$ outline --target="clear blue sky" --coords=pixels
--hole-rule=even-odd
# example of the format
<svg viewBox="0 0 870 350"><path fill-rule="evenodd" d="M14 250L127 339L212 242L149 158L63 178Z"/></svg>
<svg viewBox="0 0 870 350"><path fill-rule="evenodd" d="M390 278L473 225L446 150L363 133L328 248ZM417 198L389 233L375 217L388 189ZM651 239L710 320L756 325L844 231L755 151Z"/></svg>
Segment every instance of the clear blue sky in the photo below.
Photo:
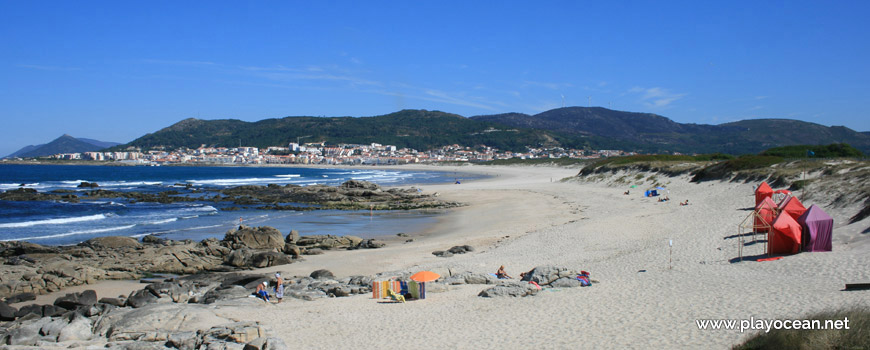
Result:
<svg viewBox="0 0 870 350"><path fill-rule="evenodd" d="M563 97L568 106L601 106L621 110L656 113L683 123L717 124L751 118L791 118L827 125L844 125L858 131L870 131L870 27L866 19L870 6L866 1L627 2L589 1L532 2L356 1L348 2L78 1L0 1L0 157L26 145L48 142L63 134L124 143L187 118L256 120L289 116L375 116L407 108L445 111L467 116L508 112L536 113L561 106Z"/></svg>

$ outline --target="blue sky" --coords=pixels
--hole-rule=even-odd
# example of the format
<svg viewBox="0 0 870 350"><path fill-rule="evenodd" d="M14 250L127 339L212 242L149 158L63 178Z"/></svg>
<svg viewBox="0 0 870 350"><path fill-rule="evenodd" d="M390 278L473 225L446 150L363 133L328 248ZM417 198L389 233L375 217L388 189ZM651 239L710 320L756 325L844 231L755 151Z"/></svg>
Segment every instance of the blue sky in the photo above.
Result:
<svg viewBox="0 0 870 350"><path fill-rule="evenodd" d="M563 105L600 106L621 110L656 113L683 123L717 124L750 118L788 118L870 132L870 67L870 26L865 22L870 3L855 1L710 2L702 1L670 2L473 2L215 2L209 1L79 2L0 1L0 135L0 157L27 145L48 142L63 134L124 143L187 118L257 120L290 116L369 116L387 114L404 108L440 110L467 116L508 112L537 113Z"/></svg>

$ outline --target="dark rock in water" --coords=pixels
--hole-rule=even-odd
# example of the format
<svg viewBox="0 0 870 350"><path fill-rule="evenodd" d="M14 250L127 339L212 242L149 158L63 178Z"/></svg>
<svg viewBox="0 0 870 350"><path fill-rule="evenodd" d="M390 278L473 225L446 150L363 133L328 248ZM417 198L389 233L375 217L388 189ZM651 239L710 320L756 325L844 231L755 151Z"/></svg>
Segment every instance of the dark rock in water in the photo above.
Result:
<svg viewBox="0 0 870 350"><path fill-rule="evenodd" d="M60 200L62 196L55 194L40 193L34 189L30 188L19 188L10 190L0 193L0 199L12 201L47 201Z"/></svg>
<svg viewBox="0 0 870 350"><path fill-rule="evenodd" d="M107 249L130 248L137 248L142 246L134 237L118 236L105 236L103 237L99 237L88 240L80 244L81 245L96 249Z"/></svg>
<svg viewBox="0 0 870 350"><path fill-rule="evenodd" d="M33 293L20 293L12 296L6 299L5 301L10 304L34 300L36 299L36 295Z"/></svg>
<svg viewBox="0 0 870 350"><path fill-rule="evenodd" d="M331 271L323 269L322 269L314 271L310 275L310 277L316 279L330 278L334 278L335 277Z"/></svg>
<svg viewBox="0 0 870 350"><path fill-rule="evenodd" d="M250 248L251 249L283 249L285 243L283 235L276 228L265 226L253 228L246 226L240 226L240 228L231 230L227 232L223 241L227 243L232 249Z"/></svg>
<svg viewBox="0 0 870 350"><path fill-rule="evenodd" d="M9 305L4 302L0 302L0 321L12 321L16 319L16 314L19 310Z"/></svg>
<svg viewBox="0 0 870 350"><path fill-rule="evenodd" d="M121 307L125 306L125 301L121 299L117 298L113 298L103 297L105 298L101 298L98 302L100 303Z"/></svg>
<svg viewBox="0 0 870 350"><path fill-rule="evenodd" d="M433 251L432 254L438 257L452 257L453 255L454 254L448 251Z"/></svg>
<svg viewBox="0 0 870 350"><path fill-rule="evenodd" d="M130 306L134 308L139 308L151 303L155 302L158 298L148 291L143 289L135 292L130 295L127 300L127 306Z"/></svg>
<svg viewBox="0 0 870 350"><path fill-rule="evenodd" d="M379 190L379 185L370 182L358 180L348 180L340 185L340 189L355 189L374 190Z"/></svg>
<svg viewBox="0 0 870 350"><path fill-rule="evenodd" d="M64 308L68 310L73 310L81 306L94 306L97 302L97 293L93 290L87 290L80 293L70 293L56 299L53 305Z"/></svg>
<svg viewBox="0 0 870 350"><path fill-rule="evenodd" d="M76 187L81 188L96 188L100 186L97 183L83 182L82 182Z"/></svg>

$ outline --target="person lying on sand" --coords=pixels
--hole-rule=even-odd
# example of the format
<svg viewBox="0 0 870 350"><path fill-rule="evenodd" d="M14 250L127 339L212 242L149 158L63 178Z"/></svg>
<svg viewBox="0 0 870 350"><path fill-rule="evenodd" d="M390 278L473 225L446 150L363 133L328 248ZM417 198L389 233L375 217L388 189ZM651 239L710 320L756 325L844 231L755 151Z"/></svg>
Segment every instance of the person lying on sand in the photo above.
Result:
<svg viewBox="0 0 870 350"><path fill-rule="evenodd" d="M496 273L497 278L502 279L511 279L512 277L506 273L505 268L502 264Z"/></svg>
<svg viewBox="0 0 870 350"><path fill-rule="evenodd" d="M680 205L683 206L689 205L689 201L687 198L684 202L680 202Z"/></svg>

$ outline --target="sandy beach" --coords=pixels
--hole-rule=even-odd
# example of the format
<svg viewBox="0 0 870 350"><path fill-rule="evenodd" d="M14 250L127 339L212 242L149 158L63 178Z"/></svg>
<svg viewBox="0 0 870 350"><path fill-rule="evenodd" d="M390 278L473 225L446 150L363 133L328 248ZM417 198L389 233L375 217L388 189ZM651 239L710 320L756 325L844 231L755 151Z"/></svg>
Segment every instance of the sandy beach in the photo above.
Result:
<svg viewBox="0 0 870 350"><path fill-rule="evenodd" d="M483 298L476 296L486 285L451 286L447 292L428 294L427 299L403 304L381 303L367 295L306 301L288 298L281 304L222 306L217 313L231 320L259 320L292 348L311 349L353 348L368 349L394 344L422 346L426 348L492 349L541 348L728 348L750 335L736 330L698 330L696 319L795 319L818 311L870 304L867 292L842 292L845 283L870 282L870 247L860 232L868 226L867 219L846 227L843 210L825 208L835 219L833 252L800 254L769 262L733 262L737 255L737 227L754 204L753 183L690 183L686 177L664 179L672 201L662 202L642 197L642 188L633 189L631 195L622 195L626 188L604 182L560 181L577 174L578 169L547 167L498 167L462 166L455 171L483 173L495 176L460 184L428 185L421 189L445 199L469 204L445 214L434 227L411 235L413 243L397 239L381 249L330 252L324 255L306 256L305 261L256 271L305 276L318 269L328 269L338 277L396 271L433 270L443 275L466 271L489 274L502 265L514 276L540 265L554 265L589 271L596 284L586 288L545 289L536 296L521 298ZM466 244L476 247L476 252L445 258L435 257L430 252ZM102 296L110 296L130 286L105 282L91 286ZM747 246L745 255L763 254L763 245ZM452 167L413 166L429 170L453 171ZM669 241L673 241L672 260L669 264ZM689 198L690 206L678 205Z"/></svg>

